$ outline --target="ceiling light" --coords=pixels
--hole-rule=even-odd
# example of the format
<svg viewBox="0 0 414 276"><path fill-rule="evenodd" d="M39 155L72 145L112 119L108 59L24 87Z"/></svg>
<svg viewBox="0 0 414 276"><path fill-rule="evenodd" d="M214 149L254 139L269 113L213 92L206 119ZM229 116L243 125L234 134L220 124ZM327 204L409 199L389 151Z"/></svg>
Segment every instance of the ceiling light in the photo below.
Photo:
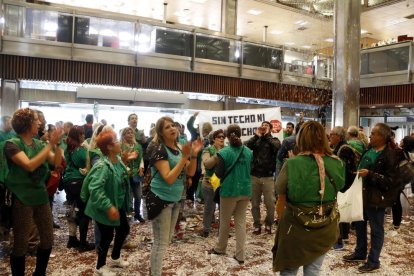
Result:
<svg viewBox="0 0 414 276"><path fill-rule="evenodd" d="M273 30L272 29L271 34L278 35L284 33L281 31L277 30Z"/></svg>
<svg viewBox="0 0 414 276"><path fill-rule="evenodd" d="M310 49L312 47L308 45L304 45L301 47L308 49Z"/></svg>
<svg viewBox="0 0 414 276"><path fill-rule="evenodd" d="M247 21L247 24L252 24L254 22L252 21Z"/></svg>
<svg viewBox="0 0 414 276"><path fill-rule="evenodd" d="M294 45L296 43L292 42L287 42L284 44L289 45Z"/></svg>
<svg viewBox="0 0 414 276"><path fill-rule="evenodd" d="M254 9L251 9L246 12L248 13L256 16L261 14L263 11L258 10Z"/></svg>
<svg viewBox="0 0 414 276"><path fill-rule="evenodd" d="M295 24L303 26L304 25L308 24L309 22L302 20L298 20L300 21L296 21Z"/></svg>
<svg viewBox="0 0 414 276"><path fill-rule="evenodd" d="M327 42L332 42L330 43L334 42L334 39L333 38L328 38L324 40Z"/></svg>
<svg viewBox="0 0 414 276"><path fill-rule="evenodd" d="M361 29L361 34L365 34L369 32L366 30Z"/></svg>
<svg viewBox="0 0 414 276"><path fill-rule="evenodd" d="M404 107L402 106L404 105L395 105L395 107L400 108Z"/></svg>
<svg viewBox="0 0 414 276"><path fill-rule="evenodd" d="M190 0L191 2L203 4L208 0Z"/></svg>
<svg viewBox="0 0 414 276"><path fill-rule="evenodd" d="M372 109L377 107L375 105L370 107Z"/></svg>

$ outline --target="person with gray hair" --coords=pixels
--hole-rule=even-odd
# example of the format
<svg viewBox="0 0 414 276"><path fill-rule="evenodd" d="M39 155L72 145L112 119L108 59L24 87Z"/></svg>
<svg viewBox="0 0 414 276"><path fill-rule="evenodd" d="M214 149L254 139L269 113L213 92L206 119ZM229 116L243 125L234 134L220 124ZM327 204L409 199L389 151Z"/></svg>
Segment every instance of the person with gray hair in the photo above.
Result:
<svg viewBox="0 0 414 276"><path fill-rule="evenodd" d="M348 135L348 144L354 148L356 150L362 155L366 149L366 146L364 142L359 138L360 136L360 132L358 127L354 126L350 126L347 131Z"/></svg>
<svg viewBox="0 0 414 276"><path fill-rule="evenodd" d="M379 258L384 242L384 224L385 208L392 206L399 194L395 185L399 185L398 181L395 181L398 174L398 161L396 151L388 146L391 136L391 130L389 126L383 123L378 123L372 130L370 137L370 149L363 154L359 167L358 174L363 180L364 221L355 222L357 240L355 249L352 254L344 256L343 260L349 262L367 262L357 269L361 272L371 272L380 268L380 262ZM367 224L369 220L371 232L371 247L367 258L368 249L367 234Z"/></svg>

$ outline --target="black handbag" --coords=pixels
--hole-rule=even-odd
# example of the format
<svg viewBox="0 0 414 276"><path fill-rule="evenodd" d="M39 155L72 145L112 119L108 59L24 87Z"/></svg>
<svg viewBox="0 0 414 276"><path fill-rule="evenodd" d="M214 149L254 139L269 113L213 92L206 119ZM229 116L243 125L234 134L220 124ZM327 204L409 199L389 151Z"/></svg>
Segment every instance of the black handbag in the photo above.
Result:
<svg viewBox="0 0 414 276"><path fill-rule="evenodd" d="M151 220L157 217L165 207L174 202L171 202L163 200L158 196L150 189L149 190L146 196L146 200L145 201L147 210L148 220Z"/></svg>

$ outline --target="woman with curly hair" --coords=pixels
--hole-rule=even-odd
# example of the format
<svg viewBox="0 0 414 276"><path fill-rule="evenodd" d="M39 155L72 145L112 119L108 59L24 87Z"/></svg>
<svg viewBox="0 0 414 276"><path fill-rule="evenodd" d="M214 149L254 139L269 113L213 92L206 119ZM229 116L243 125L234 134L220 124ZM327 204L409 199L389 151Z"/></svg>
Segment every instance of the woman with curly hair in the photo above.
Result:
<svg viewBox="0 0 414 276"><path fill-rule="evenodd" d="M64 176L62 180L65 188L65 191L70 202L72 211L68 217L69 239L67 245L68 248L78 248L80 252L89 251L95 249L94 245L87 242L87 234L90 218L84 214L85 207L85 203L81 200L80 195L81 188L85 177L85 173L87 149L81 145L85 141L84 128L81 126L74 125L69 131L66 141L67 147L65 153L65 159L67 164ZM80 241L76 238L77 226L79 224L79 233Z"/></svg>
<svg viewBox="0 0 414 276"><path fill-rule="evenodd" d="M48 144L33 138L38 132L40 124L37 112L29 108L19 109L13 114L12 123L13 128L17 134L17 137L7 141L4 147L4 152L8 162L8 167L9 171L5 179L6 187L13 193L12 222L14 237L13 249L10 258L11 267L13 276L25 276L25 257L28 248L29 232L32 221L36 224L40 238L40 243L37 250L36 259L36 268L33 275L45 275L53 243L53 224L48 195L45 182L48 176L48 163L57 167L61 167L62 157L62 152L58 146L61 139L62 133L61 129L51 132Z"/></svg>

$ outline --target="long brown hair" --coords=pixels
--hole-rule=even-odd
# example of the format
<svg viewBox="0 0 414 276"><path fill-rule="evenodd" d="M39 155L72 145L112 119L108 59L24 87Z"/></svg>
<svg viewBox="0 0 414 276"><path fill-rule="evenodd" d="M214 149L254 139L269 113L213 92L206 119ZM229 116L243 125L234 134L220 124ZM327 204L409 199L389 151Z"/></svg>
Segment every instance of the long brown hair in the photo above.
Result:
<svg viewBox="0 0 414 276"><path fill-rule="evenodd" d="M326 135L325 130L322 125L318 122L314 121L306 121L302 126L297 137L297 146L300 153L308 152L311 153L316 153L328 155L332 155L333 154L332 150L329 146L328 139Z"/></svg>

